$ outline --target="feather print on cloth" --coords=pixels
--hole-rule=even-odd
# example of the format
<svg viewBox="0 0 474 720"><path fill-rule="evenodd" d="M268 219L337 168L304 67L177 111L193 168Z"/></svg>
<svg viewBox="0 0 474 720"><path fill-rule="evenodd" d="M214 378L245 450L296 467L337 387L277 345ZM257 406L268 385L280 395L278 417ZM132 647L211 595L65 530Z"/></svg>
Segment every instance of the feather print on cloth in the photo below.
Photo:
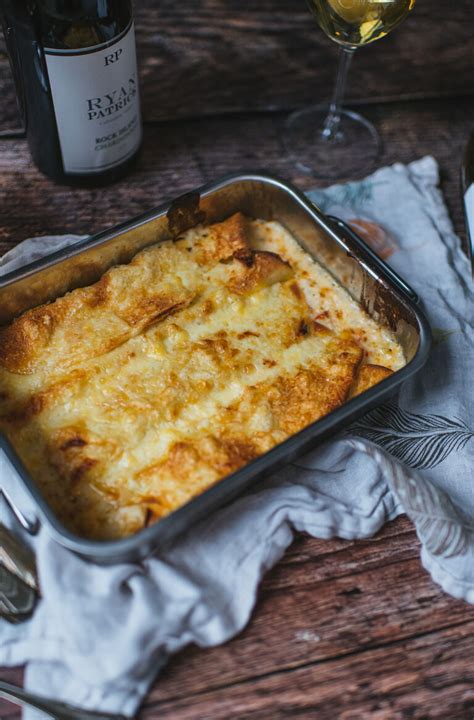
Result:
<svg viewBox="0 0 474 720"><path fill-rule="evenodd" d="M365 451L375 459L378 463L383 465L392 489L402 504L406 513L414 523L419 537L427 550L434 556L447 558L463 555L473 540L474 528L460 514L447 495L439 489L434 487L431 482L419 475L412 474L396 462L382 456L379 450L373 446L366 446Z"/></svg>
<svg viewBox="0 0 474 720"><path fill-rule="evenodd" d="M462 449L474 436L474 432L461 420L457 418L450 419L438 414L421 415L407 412L391 402L372 411L350 427L349 433L370 440L410 467L417 469L430 469L443 462L452 452Z"/></svg>

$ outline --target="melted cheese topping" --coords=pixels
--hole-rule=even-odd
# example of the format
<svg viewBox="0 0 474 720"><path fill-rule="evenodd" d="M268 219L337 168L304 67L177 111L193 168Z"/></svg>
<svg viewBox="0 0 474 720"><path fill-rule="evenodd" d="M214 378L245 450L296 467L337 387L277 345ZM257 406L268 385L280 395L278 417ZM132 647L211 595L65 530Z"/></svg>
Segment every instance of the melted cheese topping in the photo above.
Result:
<svg viewBox="0 0 474 720"><path fill-rule="evenodd" d="M55 512L72 531L87 537L108 539L126 536L163 517L203 490L402 366L405 360L393 336L375 324L323 268L313 261L279 223L248 220L238 213L223 223L192 229L176 241L150 247L137 255L131 263L110 269L97 284L71 292L53 303L31 310L0 331L0 429L6 433Z"/></svg>
<svg viewBox="0 0 474 720"><path fill-rule="evenodd" d="M338 333L349 332L361 343L364 349L366 362L386 367L392 370L401 369L406 363L401 347L395 341L392 333L387 329L380 326L365 313L360 306L343 287L338 284L327 270L320 265L307 253L303 249L287 230L279 223L256 220L252 224L253 246L258 248L272 250L291 264L299 280L299 285L303 289L306 300L320 322Z"/></svg>

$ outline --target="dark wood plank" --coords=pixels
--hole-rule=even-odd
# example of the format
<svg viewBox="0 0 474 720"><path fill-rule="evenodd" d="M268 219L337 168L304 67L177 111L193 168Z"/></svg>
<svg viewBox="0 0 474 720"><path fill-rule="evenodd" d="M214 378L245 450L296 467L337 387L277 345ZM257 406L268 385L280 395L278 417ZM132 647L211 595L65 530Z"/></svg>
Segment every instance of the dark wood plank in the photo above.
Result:
<svg viewBox="0 0 474 720"><path fill-rule="evenodd" d="M290 591L299 584L305 584L309 575L318 580L346 576L379 566L395 555L399 560L417 558L419 551L411 524L405 519L400 518L397 522L389 523L377 537L355 542L351 542L335 539L331 541L321 541L302 535L298 536L276 568L266 577L263 584L264 593L276 589ZM196 672L195 658L201 663L203 652L195 648L188 649L172 662L170 667L161 677L157 687L166 686L158 698L170 699L176 692L177 682L183 691L187 693L187 684ZM23 685L23 671L19 668L1 668L0 675L2 679L17 685ZM0 720L18 720L20 713L10 702L0 699ZM315 642L316 633L304 631L297 636L303 643ZM223 648L217 648L209 654L209 665L219 667L219 659L215 660L215 653L228 652ZM191 673L186 669L189 660ZM190 694L195 684L189 688ZM257 613L261 612L258 604ZM156 698L155 691L151 697ZM297 572L291 572L296 568Z"/></svg>
<svg viewBox="0 0 474 720"><path fill-rule="evenodd" d="M281 137L284 114L257 115L246 114L237 116L147 125L142 155L135 170L121 182L100 190L81 190L58 186L41 175L32 164L25 141L0 141L0 254L28 236L45 234L94 232L138 214L183 192L228 173L254 169L265 169L295 182L304 188L318 184L313 179L298 174L282 146ZM461 195L459 191L459 174L463 148L471 128L474 114L474 99L467 98L448 101L439 100L381 104L364 108L365 113L380 127L386 147L380 163L408 162L429 152L439 160L442 171L442 185L458 232L464 233Z"/></svg>
<svg viewBox="0 0 474 720"><path fill-rule="evenodd" d="M474 633L474 621L458 627L454 627L401 642L395 642L378 649L363 650L353 655L323 663L310 663L294 671L279 670L246 682L223 687L216 692L205 692L190 696L183 692L172 700L145 708L141 714L142 720L165 718L176 720L194 720L198 718L253 720L301 717L328 720L338 719L351 720L471 720L474 712L474 669L469 661Z"/></svg>
<svg viewBox="0 0 474 720"><path fill-rule="evenodd" d="M335 74L336 46L327 39L311 17L303 0L261 0L255 3L243 3L239 0L190 0L186 2L142 0L135 7L145 118L149 121L166 118L195 116L234 111L286 109L328 99ZM473 92L472 76L474 69L472 38L472 1L464 0L448 3L444 0L421 0L408 20L387 38L364 49L358 54L348 91L352 100L449 95ZM6 56L0 57L0 95L5 99L0 106L0 126L15 123L15 106Z"/></svg>
<svg viewBox="0 0 474 720"><path fill-rule="evenodd" d="M145 116L149 119L254 109L283 109L322 100L331 92L334 79L336 48L315 24L302 0L263 0L257 3L242 3L237 0L195 0L191 3L155 2L148 0L138 12L139 46L142 68ZM349 88L350 97L358 99L433 95L467 92L467 79L474 68L471 33L465 20L473 10L468 0L460 0L448 6L443 0L423 0L403 26L387 38L359 52Z"/></svg>
<svg viewBox="0 0 474 720"><path fill-rule="evenodd" d="M21 714L17 706L1 698L0 699L0 720L20 720ZM23 682L23 670L19 668L0 668L0 678L15 685L22 686Z"/></svg>
<svg viewBox="0 0 474 720"><path fill-rule="evenodd" d="M171 662L151 694L143 718L277 718L287 716L388 720L406 718L472 719L474 712L472 671L468 662L473 631L472 608L443 595L419 566L417 536L406 519L398 519L371 541L352 543L299 538L282 561L264 581L254 617L242 635L221 648L209 650L188 649ZM147 125L144 151L135 171L123 182L102 190L73 190L56 186L41 176L32 165L24 141L0 142L0 253L29 235L56 232L91 232L138 213L201 183L236 170L263 167L307 187L316 183L297 174L281 146L280 131L284 114L245 115ZM369 116L381 127L387 145L381 162L407 161L432 152L441 163L444 190L458 231L464 229L458 183L462 148L472 124L474 99L381 104L366 109ZM20 714L5 703L0 705L0 720L18 720ZM20 670L0 671L0 676L21 682Z"/></svg>
<svg viewBox="0 0 474 720"><path fill-rule="evenodd" d="M188 697L251 681L255 678L289 671L310 664L328 662L406 639L461 624L473 619L472 608L445 595L420 568L419 544L412 529L394 536L385 529L370 542L325 542L307 538L299 543L306 557L275 568L263 583L254 616L249 626L240 636L224 647L206 651L189 648L173 661L151 693L147 703L157 705L179 698L185 686ZM407 520L397 526L407 529Z"/></svg>
<svg viewBox="0 0 474 720"><path fill-rule="evenodd" d="M400 517L370 540L351 542L338 540L322 541L300 536L279 565L264 580L251 622L241 635L221 647L205 650L190 647L172 660L151 691L140 717L149 720L165 717L180 720L200 718L273 718L300 716L329 720L336 718L390 720L438 718L442 720L469 719L468 709L474 709L473 671L469 660L474 631L473 608L442 593L420 566L418 541L409 520ZM19 714L0 704L0 720L18 720ZM12 680L19 681L18 671L8 671Z"/></svg>

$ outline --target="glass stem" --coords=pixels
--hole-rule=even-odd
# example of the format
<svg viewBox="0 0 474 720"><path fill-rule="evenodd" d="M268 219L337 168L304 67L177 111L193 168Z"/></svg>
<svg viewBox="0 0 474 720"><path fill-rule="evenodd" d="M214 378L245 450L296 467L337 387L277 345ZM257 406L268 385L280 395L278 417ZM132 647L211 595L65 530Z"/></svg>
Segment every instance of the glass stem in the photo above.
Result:
<svg viewBox="0 0 474 720"><path fill-rule="evenodd" d="M341 120L342 105L345 93L348 74L354 54L354 50L347 48L341 47L339 51L339 59L336 83L328 114L325 120L322 132L322 137L328 141L334 141L339 131Z"/></svg>

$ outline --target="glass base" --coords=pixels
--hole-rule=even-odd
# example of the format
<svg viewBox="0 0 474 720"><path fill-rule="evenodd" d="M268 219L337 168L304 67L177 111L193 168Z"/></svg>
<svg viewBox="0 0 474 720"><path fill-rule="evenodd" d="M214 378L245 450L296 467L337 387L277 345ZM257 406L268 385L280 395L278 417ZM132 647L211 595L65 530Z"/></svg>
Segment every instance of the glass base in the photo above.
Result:
<svg viewBox="0 0 474 720"><path fill-rule="evenodd" d="M341 121L335 133L327 135L323 133L329 110L328 106L318 105L298 111L289 116L286 122L283 140L286 150L294 160L299 170L317 178L333 180L359 176L373 169L381 153L381 140L374 126L360 114L347 110L341 110Z"/></svg>

